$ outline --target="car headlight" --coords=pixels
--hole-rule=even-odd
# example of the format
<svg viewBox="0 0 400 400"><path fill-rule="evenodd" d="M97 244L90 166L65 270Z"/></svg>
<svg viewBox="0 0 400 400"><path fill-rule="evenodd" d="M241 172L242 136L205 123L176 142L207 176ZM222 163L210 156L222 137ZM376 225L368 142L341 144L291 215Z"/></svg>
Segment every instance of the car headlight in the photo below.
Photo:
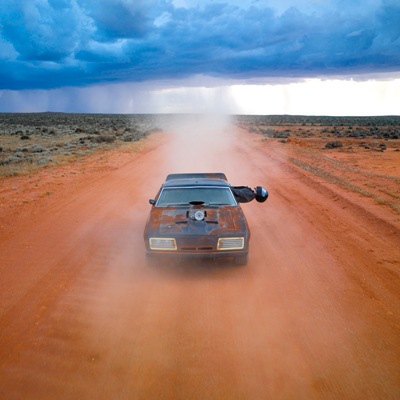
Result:
<svg viewBox="0 0 400 400"><path fill-rule="evenodd" d="M244 237L229 237L227 238L221 238L218 240L217 249L220 250L236 250L243 249L244 247Z"/></svg>
<svg viewBox="0 0 400 400"><path fill-rule="evenodd" d="M149 241L149 245L151 250L177 250L176 241L174 238L150 238Z"/></svg>

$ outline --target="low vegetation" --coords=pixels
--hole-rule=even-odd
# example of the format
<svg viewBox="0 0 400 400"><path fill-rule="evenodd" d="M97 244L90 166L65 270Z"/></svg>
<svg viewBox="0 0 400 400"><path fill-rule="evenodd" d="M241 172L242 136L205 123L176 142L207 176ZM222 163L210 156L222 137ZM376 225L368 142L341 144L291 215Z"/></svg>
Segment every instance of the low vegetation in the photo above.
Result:
<svg viewBox="0 0 400 400"><path fill-rule="evenodd" d="M385 205L400 214L400 177L387 174L378 173L373 169L378 165L381 170L397 171L395 165L399 165L400 159L397 152L400 152L400 116L363 117L285 116L236 116L235 123L238 127L259 135L264 146L272 142L288 150L287 160L298 167L311 173L330 183L345 189L373 199L378 205Z"/></svg>
<svg viewBox="0 0 400 400"><path fill-rule="evenodd" d="M149 115L119 115L97 114L72 114L56 113L12 114L2 113L0 117L0 176L8 176L24 174L28 174L45 166L65 164L99 151L117 148L129 148L129 142L135 142L160 129L157 125L157 116Z"/></svg>

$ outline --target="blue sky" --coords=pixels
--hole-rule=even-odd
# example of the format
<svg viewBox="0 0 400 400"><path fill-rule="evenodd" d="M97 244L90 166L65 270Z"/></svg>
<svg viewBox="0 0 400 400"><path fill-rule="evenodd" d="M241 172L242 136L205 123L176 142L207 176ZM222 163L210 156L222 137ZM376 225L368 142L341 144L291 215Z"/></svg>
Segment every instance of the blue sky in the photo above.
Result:
<svg viewBox="0 0 400 400"><path fill-rule="evenodd" d="M329 81L358 82L378 81L388 88L400 78L400 1L396 0L258 0L244 2L237 0L38 0L0 0L0 111L45 111L37 108L58 108L53 111L79 111L118 112L108 97L119 96L134 105L129 109L121 106L121 112L162 112L165 108L157 106L157 93L161 93L165 101L174 101L165 94L188 90L198 99L190 111L202 110L201 102L207 102L211 92L219 91L219 100L228 104L225 111L240 112L241 107L224 98L223 91L228 97L239 86L262 86L266 90L278 85L286 85L289 89L300 83ZM96 107L88 104L97 95ZM169 108L178 113L181 106ZM186 93L179 103L191 96ZM144 107L139 98L148 103Z"/></svg>

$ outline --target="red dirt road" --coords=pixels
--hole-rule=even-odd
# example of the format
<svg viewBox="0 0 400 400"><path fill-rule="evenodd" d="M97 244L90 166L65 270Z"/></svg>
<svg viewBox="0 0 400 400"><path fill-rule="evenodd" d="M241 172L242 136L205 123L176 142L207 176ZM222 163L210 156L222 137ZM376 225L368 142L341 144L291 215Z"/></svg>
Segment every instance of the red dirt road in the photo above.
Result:
<svg viewBox="0 0 400 400"><path fill-rule="evenodd" d="M84 174L60 195L48 196L10 221L3 209L0 251L0 399L378 399L400 399L400 222L397 214L364 198L333 186L289 163L279 147L262 146L250 134L214 131L196 122L196 132L183 126L176 128L177 135L166 133L159 145L135 154L113 169ZM266 186L271 197L264 205L255 202L242 206L252 231L250 261L246 267L236 267L227 262L182 263L146 267L142 234L150 207L148 203L168 174L175 172L225 172L233 185Z"/></svg>

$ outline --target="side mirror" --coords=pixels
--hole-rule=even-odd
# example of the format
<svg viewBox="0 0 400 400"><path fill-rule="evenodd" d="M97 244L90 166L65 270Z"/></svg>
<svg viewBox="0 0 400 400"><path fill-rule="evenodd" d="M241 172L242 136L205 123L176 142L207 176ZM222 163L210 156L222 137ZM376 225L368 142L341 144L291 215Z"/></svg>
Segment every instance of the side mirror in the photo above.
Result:
<svg viewBox="0 0 400 400"><path fill-rule="evenodd" d="M155 205L156 201L152 199L150 199L149 202L151 205Z"/></svg>

